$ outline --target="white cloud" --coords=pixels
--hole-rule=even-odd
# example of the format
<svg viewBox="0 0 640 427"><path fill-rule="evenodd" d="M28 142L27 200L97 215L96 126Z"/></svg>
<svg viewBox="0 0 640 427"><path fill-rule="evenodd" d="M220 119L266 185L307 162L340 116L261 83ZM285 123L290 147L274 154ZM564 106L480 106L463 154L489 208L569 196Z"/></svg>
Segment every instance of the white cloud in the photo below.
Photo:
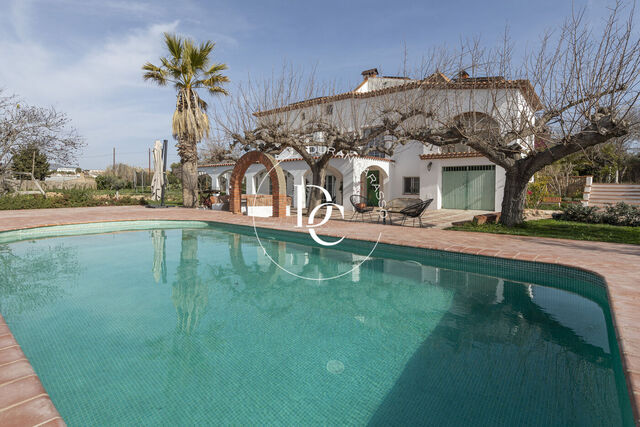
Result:
<svg viewBox="0 0 640 427"><path fill-rule="evenodd" d="M131 13L146 13L154 8L154 4L142 2L122 1L106 1L100 3L106 7L120 11L125 11Z"/></svg>
<svg viewBox="0 0 640 427"><path fill-rule="evenodd" d="M83 103L90 97L113 95L119 91L143 86L141 67L145 61L156 61L163 52L162 33L166 31L176 31L177 22L154 25L142 30L135 30L124 36L104 41L95 48L70 63L60 59L72 57L50 49L32 41L22 41L0 40L0 57L5 58L11 63L11 67L0 67L0 79L9 91L13 91L34 102L45 103L65 104L70 101Z"/></svg>
<svg viewBox="0 0 640 427"><path fill-rule="evenodd" d="M14 1L8 9L10 18L10 25L12 26L16 36L22 39L28 36L30 9L33 2L29 0L25 0L21 1Z"/></svg>
<svg viewBox="0 0 640 427"><path fill-rule="evenodd" d="M87 158L104 152L109 153L113 145L124 144L129 152L137 150L146 151L146 144L158 137L167 137L173 103L171 90L158 91L143 81L141 67L147 61L156 62L164 52L162 33L166 31L176 31L178 21L169 23L156 24L96 43L93 49L78 57L63 53L48 46L26 39L0 39L0 57L12 66L0 66L0 81L6 93L15 93L29 103L40 105L52 105L69 114L73 124L87 140ZM88 164L100 168L108 159L96 159ZM132 141L143 145L130 147ZM70 62L63 58L76 58Z"/></svg>
<svg viewBox="0 0 640 427"><path fill-rule="evenodd" d="M195 36L199 35L216 40L228 48L237 46L237 41L231 34L247 26L242 17L232 13L211 17L196 4L160 4L146 0L137 1L117 0L56 0L56 14L46 14L55 5L39 0L17 0L8 3L5 14L0 17L0 86L6 93L19 95L26 103L44 106L52 105L68 114L74 126L87 141L85 162L80 158L82 167L102 167L109 162L112 146L120 153L137 152L141 154L117 159L139 165L145 163L147 146L151 146L154 139L170 138L171 115L175 106L175 92L169 88L159 88L143 81L141 66L148 61L156 64L160 56L166 54L162 32L179 32L179 22ZM89 22L99 22L99 28L86 30ZM212 28L229 29L229 34L216 33ZM203 21L200 25L185 22L194 18ZM206 34L198 34L197 27L205 28Z"/></svg>

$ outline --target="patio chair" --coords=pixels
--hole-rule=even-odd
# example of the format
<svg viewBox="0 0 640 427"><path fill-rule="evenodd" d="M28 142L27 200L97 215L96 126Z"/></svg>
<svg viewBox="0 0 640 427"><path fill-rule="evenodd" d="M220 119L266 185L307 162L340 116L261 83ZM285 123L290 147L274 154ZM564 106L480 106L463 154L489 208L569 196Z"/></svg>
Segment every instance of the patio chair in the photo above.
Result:
<svg viewBox="0 0 640 427"><path fill-rule="evenodd" d="M422 228L423 226L421 219L423 213L433 201L433 199L426 199L426 200L418 202L403 209L399 211L389 211L390 214L397 214L402 215L402 224L403 226L407 218L413 218L413 225L415 225L415 219L419 220L420 227ZM390 220L390 224L392 224L392 215L389 215Z"/></svg>
<svg viewBox="0 0 640 427"><path fill-rule="evenodd" d="M357 215L360 214L362 222L364 222L364 214L368 213L371 220L371 215L373 211L374 207L370 206L367 206L367 198L360 195L350 195L350 201L354 208L354 213L350 220L352 220L355 216L357 221Z"/></svg>
<svg viewBox="0 0 640 427"><path fill-rule="evenodd" d="M200 205L206 209L212 209L212 204L216 202L216 198L214 195L214 190L201 190L203 191L199 191L200 201Z"/></svg>

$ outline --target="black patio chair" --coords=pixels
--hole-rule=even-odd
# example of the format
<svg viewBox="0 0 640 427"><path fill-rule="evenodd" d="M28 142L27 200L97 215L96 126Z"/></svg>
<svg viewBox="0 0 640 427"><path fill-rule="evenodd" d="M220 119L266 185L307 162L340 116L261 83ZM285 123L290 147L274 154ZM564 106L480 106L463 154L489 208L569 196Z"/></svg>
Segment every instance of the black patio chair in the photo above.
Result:
<svg viewBox="0 0 640 427"><path fill-rule="evenodd" d="M354 208L354 213L350 219L352 221L355 216L357 221L357 215L360 214L361 216L361 221L364 222L364 214L368 213L371 220L371 215L373 211L374 207L370 206L367 206L367 198L360 195L350 195L350 201Z"/></svg>
<svg viewBox="0 0 640 427"><path fill-rule="evenodd" d="M420 227L422 228L423 226L421 219L423 213L433 201L433 199L427 199L414 204L409 206L399 211L395 212L390 211L390 214L394 213L397 214L402 215L402 224L403 226L407 218L412 218L413 222L412 226L415 225L415 219L419 220ZM391 215L389 215L390 223L393 225Z"/></svg>

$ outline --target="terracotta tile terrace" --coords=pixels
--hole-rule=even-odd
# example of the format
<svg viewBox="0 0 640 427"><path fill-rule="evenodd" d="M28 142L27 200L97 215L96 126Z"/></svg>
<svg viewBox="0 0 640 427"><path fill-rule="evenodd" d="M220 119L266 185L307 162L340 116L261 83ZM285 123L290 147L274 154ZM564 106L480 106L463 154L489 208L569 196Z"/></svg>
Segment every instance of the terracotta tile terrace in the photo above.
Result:
<svg viewBox="0 0 640 427"><path fill-rule="evenodd" d="M403 227L342 221L331 221L316 231L323 235L370 241L376 241L381 233L380 241L385 243L513 259L559 264L591 271L603 277L606 282L611 309L622 356L624 368L631 395L636 422L640 423L640 281L640 246L595 242L449 231L438 229ZM0 316L0 425L54 425L63 423L5 323ZM252 225L254 218L218 211L198 210L177 208L155 209L134 206L127 207L70 208L37 210L0 211L0 231L4 231L41 226L129 220L191 220L214 221L240 225ZM294 231L295 217L281 218L255 218L255 224L260 227Z"/></svg>

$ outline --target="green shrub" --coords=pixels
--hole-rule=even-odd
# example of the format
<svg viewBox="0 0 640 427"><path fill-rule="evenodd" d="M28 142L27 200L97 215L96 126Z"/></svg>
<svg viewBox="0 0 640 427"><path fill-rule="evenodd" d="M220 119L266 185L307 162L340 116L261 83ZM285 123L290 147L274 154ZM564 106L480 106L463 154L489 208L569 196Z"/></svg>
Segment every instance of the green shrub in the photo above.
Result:
<svg viewBox="0 0 640 427"><path fill-rule="evenodd" d="M119 178L113 175L100 175L95 178L98 191L99 190L119 190L127 188L133 188L133 183L122 178Z"/></svg>
<svg viewBox="0 0 640 427"><path fill-rule="evenodd" d="M48 208L53 207L53 201L51 198L47 199L41 195L6 195L0 198L0 210L30 209Z"/></svg>
<svg viewBox="0 0 640 427"><path fill-rule="evenodd" d="M614 205L606 206L601 214L602 218L602 222L606 224L628 226L640 226L640 208L621 202Z"/></svg>
<svg viewBox="0 0 640 427"><path fill-rule="evenodd" d="M640 226L640 208L621 202L619 204L607 206L603 209L593 206L584 206L580 204L574 204L566 206L561 214L554 215L554 219L587 223L599 223L622 226L630 226L635 227Z"/></svg>
<svg viewBox="0 0 640 427"><path fill-rule="evenodd" d="M584 206L581 204L570 204L564 208L562 213L554 216L556 219L560 219L568 221L582 222L587 223L600 223L602 218L598 208L593 206Z"/></svg>
<svg viewBox="0 0 640 427"><path fill-rule="evenodd" d="M81 189L60 190L61 196L53 199L57 199L62 198L58 201L66 206L72 207L89 206L93 206L95 201L92 194L89 191Z"/></svg>
<svg viewBox="0 0 640 427"><path fill-rule="evenodd" d="M167 176L168 186L171 188L181 188L181 180L174 172L170 171L168 171L166 175Z"/></svg>
<svg viewBox="0 0 640 427"><path fill-rule="evenodd" d="M90 190L66 190L60 191L58 195L52 196L46 198L40 195L7 195L0 198L0 210L40 209L49 208L80 207L103 206L145 205L149 203L144 198L140 199L127 196L117 198L112 195L105 198L95 198L93 194Z"/></svg>
<svg viewBox="0 0 640 427"><path fill-rule="evenodd" d="M104 175L97 175L95 179L98 191L99 190L107 190L111 189L110 186L110 176Z"/></svg>
<svg viewBox="0 0 640 427"><path fill-rule="evenodd" d="M548 185L549 180L545 177L539 177L534 183L529 183L527 187L526 206L528 208L537 209L542 202L544 198L549 196Z"/></svg>

